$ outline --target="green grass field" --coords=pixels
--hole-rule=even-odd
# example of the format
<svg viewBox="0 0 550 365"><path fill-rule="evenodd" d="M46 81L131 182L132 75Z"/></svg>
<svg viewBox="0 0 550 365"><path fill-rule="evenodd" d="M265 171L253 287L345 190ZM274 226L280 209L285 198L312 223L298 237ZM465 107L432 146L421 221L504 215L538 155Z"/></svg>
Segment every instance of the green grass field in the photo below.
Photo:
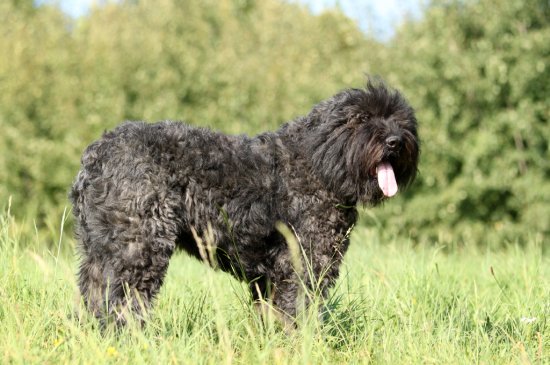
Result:
<svg viewBox="0 0 550 365"><path fill-rule="evenodd" d="M18 225L3 216L1 220L0 245L0 364L99 364L103 363L202 364L344 364L367 363L408 364L510 364L550 364L550 256L541 238L530 238L522 249L514 245L496 250L478 249L476 245L450 249L439 247L413 247L406 242L380 242L376 232L359 226L352 235L352 246L346 258L341 278L328 303L329 315L322 324L313 312L303 315L300 328L288 334L272 321L263 322L250 303L245 287L224 273L216 272L183 254L174 257L164 286L145 330L130 326L118 334L112 331L101 334L95 321L83 312L75 282L76 260L70 238L64 238L62 247L46 250L40 242L22 245Z"/></svg>

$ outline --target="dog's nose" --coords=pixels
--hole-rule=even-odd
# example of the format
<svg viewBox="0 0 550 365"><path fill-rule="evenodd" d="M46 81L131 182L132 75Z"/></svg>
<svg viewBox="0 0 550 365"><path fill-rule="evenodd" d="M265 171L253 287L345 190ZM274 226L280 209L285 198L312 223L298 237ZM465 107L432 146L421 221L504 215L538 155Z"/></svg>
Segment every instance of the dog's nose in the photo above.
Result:
<svg viewBox="0 0 550 365"><path fill-rule="evenodd" d="M385 142L386 142L386 146L390 149L396 151L400 149L401 145L401 139L399 136L395 136L395 135L387 138Z"/></svg>

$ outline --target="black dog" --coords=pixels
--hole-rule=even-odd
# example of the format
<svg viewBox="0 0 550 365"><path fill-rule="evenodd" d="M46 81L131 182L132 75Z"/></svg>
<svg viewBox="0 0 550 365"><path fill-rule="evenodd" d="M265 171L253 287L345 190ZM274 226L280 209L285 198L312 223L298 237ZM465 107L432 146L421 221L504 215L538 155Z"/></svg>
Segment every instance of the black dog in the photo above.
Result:
<svg viewBox="0 0 550 365"><path fill-rule="evenodd" d="M90 145L83 154L81 168L70 194L77 223L76 232L80 242L79 286L87 307L99 318L115 314L117 321L124 323L129 312L139 315L149 307L162 284L172 254L177 246L249 282L254 299L270 297L276 308L291 317L296 315L298 293L302 285L325 294L338 277L339 267L349 243L348 235L357 218L356 204L375 206L412 182L416 175L419 152L419 142L414 111L400 94L381 83L369 81L365 89L346 90L315 106L307 116L300 117L275 132L264 133L252 138L227 135L170 121L153 124L126 122ZM294 265L289 245L276 227L279 222L289 227L301 248L303 265ZM296 266L309 273L297 272Z"/></svg>

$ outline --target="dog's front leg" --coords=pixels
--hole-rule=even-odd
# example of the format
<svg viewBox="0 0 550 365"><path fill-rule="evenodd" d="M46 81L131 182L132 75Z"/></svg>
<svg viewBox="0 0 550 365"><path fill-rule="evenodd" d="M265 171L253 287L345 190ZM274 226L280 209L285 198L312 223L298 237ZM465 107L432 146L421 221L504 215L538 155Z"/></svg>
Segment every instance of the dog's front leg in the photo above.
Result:
<svg viewBox="0 0 550 365"><path fill-rule="evenodd" d="M349 245L349 235L352 225L345 226L340 219L337 225L332 225L328 222L315 222L309 218L306 225L295 227L291 226L286 232L282 232L285 237L287 247L280 254L275 263L271 277L273 284L273 304L290 317L293 318L312 303L319 304L327 297L329 289L333 286L339 274L340 264Z"/></svg>

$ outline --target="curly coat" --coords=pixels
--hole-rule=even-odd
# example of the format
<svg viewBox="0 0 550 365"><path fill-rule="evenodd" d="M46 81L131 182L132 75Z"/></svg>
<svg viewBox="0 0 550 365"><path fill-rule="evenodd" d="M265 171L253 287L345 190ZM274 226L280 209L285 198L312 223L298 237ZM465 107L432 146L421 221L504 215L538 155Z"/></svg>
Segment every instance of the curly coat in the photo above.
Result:
<svg viewBox="0 0 550 365"><path fill-rule="evenodd" d="M149 307L163 282L170 258L178 247L248 282L254 299L270 297L275 306L291 317L297 314L297 300L301 285L299 277L304 278L306 287L319 290L324 296L338 277L339 267L349 244L348 235L357 218L356 204L374 206L386 199L377 179L376 168L383 162L391 164L398 187L406 187L416 176L419 153L419 143L415 113L399 92L390 89L383 84L369 81L365 89L351 89L343 91L315 106L309 114L298 118L274 132L263 133L253 137L227 135L173 121L150 124L142 122L127 122L106 133L86 149L82 157L80 170L71 191L80 254L79 287L87 307L100 319L116 313L117 321L124 323L127 313L139 314ZM291 228L300 244L312 275L296 272L287 243L276 227L279 221Z"/></svg>

